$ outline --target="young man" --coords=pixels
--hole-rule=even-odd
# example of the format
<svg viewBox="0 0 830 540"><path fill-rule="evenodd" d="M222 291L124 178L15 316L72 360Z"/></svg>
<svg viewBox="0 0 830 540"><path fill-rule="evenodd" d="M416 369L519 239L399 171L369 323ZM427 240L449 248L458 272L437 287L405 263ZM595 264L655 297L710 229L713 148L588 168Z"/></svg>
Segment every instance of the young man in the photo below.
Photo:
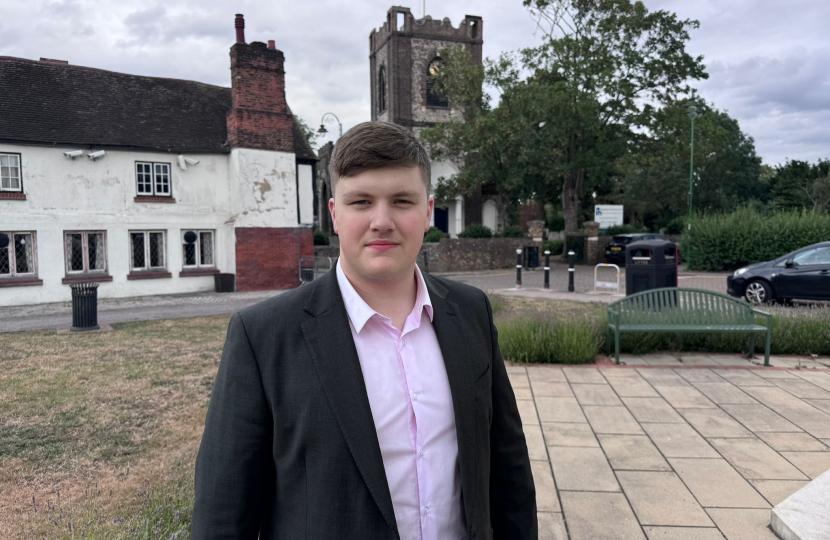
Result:
<svg viewBox="0 0 830 540"><path fill-rule="evenodd" d="M481 290L421 273L415 263L435 205L430 195L430 164L425 150L409 131L392 123L368 122L352 128L338 141L331 162L332 194L329 207L341 248L337 268L310 284L238 312L231 319L196 465L193 539L281 539L522 540L538 538L534 484L522 424L500 351L489 302Z"/></svg>

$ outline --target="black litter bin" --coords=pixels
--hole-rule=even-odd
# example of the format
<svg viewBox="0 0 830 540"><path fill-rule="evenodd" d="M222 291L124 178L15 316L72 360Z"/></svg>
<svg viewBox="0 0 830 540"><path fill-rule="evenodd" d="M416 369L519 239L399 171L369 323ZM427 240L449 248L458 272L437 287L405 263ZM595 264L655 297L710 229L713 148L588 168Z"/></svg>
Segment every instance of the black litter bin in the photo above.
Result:
<svg viewBox="0 0 830 540"><path fill-rule="evenodd" d="M677 245L671 242L657 240L634 242L626 246L626 295L630 295L647 290L669 287L677 287Z"/></svg>
<svg viewBox="0 0 830 540"><path fill-rule="evenodd" d="M539 258L540 248L537 246L525 246L523 256L524 254L524 268L538 268L540 265L540 256Z"/></svg>
<svg viewBox="0 0 830 540"><path fill-rule="evenodd" d="M70 285L72 292L72 325L69 330L74 332L96 330L100 328L97 322L97 283L74 283Z"/></svg>
<svg viewBox="0 0 830 540"><path fill-rule="evenodd" d="M229 273L220 273L218 274L214 274L215 292L224 293L235 292L235 274Z"/></svg>

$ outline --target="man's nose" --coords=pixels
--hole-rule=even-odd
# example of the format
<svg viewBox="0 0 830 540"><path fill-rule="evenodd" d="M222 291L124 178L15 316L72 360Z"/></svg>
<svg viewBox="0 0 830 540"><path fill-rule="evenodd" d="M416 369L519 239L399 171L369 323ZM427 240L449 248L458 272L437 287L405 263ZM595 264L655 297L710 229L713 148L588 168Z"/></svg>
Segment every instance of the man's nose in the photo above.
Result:
<svg viewBox="0 0 830 540"><path fill-rule="evenodd" d="M373 212L371 224L370 226L372 230L383 232L394 229L394 221L392 218L392 210L393 210L389 204L381 202L376 205Z"/></svg>

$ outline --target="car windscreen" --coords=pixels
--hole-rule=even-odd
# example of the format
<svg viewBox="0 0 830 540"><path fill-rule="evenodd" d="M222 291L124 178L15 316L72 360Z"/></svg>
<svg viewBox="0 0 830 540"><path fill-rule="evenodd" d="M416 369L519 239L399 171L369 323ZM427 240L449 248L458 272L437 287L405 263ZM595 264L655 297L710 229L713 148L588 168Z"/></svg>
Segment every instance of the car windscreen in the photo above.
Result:
<svg viewBox="0 0 830 540"><path fill-rule="evenodd" d="M613 242L626 245L630 243L633 239L632 237L622 236L615 236L611 238Z"/></svg>

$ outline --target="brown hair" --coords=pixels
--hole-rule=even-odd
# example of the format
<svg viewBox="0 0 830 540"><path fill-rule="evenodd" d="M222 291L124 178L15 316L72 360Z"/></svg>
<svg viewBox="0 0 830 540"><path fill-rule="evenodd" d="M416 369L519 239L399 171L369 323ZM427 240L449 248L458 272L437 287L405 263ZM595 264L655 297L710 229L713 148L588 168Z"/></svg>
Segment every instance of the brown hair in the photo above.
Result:
<svg viewBox="0 0 830 540"><path fill-rule="evenodd" d="M336 143L329 166L332 194L335 194L335 186L340 177L354 176L366 171L387 167L419 167L429 197L431 190L431 172L429 156L414 134L407 129L396 124L385 122L371 121L359 124L348 130Z"/></svg>

